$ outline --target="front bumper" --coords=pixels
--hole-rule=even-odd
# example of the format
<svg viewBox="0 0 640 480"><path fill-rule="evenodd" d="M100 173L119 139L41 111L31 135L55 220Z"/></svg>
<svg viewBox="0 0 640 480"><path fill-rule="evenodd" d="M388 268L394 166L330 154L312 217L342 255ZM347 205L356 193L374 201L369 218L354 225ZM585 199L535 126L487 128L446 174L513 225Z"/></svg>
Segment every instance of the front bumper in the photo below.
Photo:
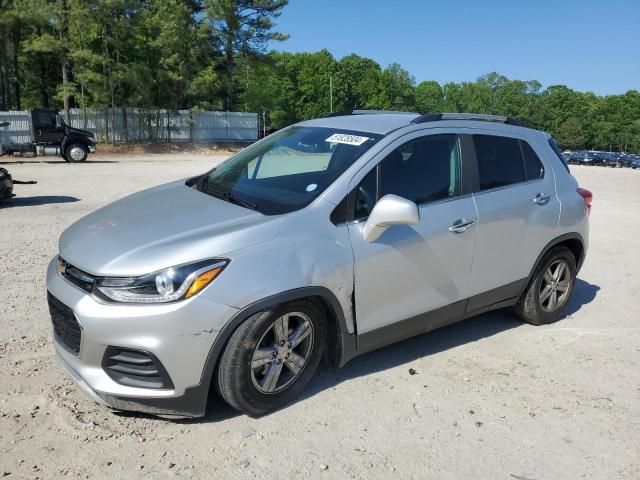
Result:
<svg viewBox="0 0 640 480"><path fill-rule="evenodd" d="M89 145L88 148L89 148L89 152L91 153L95 153L96 151L96 146L94 145Z"/></svg>
<svg viewBox="0 0 640 480"><path fill-rule="evenodd" d="M6 199L14 197L13 190L13 183L10 176L0 179L0 199Z"/></svg>
<svg viewBox="0 0 640 480"><path fill-rule="evenodd" d="M81 328L80 348L78 355L69 349L61 339L54 335L55 350L62 364L71 377L94 401L117 409L142 411L151 413L187 416L198 416L203 414L209 387L201 382L208 357L217 334L234 315L238 309L210 301L199 295L181 302L159 305L139 305L105 304L98 302L90 295L58 275L55 258L50 264L47 273L47 289L54 297L72 310ZM171 388L143 388L119 384L103 369L103 362L108 346L150 352L158 359L171 379Z"/></svg>

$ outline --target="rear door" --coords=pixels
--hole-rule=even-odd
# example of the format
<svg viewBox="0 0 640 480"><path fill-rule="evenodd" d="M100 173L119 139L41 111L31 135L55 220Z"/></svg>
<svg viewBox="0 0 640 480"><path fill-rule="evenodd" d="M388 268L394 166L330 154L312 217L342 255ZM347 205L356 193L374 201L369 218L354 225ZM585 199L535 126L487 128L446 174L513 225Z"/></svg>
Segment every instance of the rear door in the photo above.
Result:
<svg viewBox="0 0 640 480"><path fill-rule="evenodd" d="M498 301L517 296L540 252L554 236L558 226L560 207L555 188L555 180L552 168L544 163L526 139L510 137L495 131L471 135L477 161L477 182L474 195L479 217L476 247L470 281L470 296L491 292L495 294L469 300L468 311L481 307L493 298Z"/></svg>
<svg viewBox="0 0 640 480"><path fill-rule="evenodd" d="M348 224L355 260L355 304L359 335L388 327L392 330L384 329L386 340L403 338L436 327L438 323L463 312L469 291L469 277L475 242L477 217L474 202L462 181L462 153L459 137L455 134L426 135L419 132L404 136L381 152L382 160L361 180L353 184L355 195L355 221ZM420 220L416 225L396 225L391 227L377 240L371 243L363 240L363 226L376 201L386 194L394 194L415 202L419 206ZM418 315L449 306L445 315L430 319L414 318ZM413 319L403 326L396 323L407 319Z"/></svg>

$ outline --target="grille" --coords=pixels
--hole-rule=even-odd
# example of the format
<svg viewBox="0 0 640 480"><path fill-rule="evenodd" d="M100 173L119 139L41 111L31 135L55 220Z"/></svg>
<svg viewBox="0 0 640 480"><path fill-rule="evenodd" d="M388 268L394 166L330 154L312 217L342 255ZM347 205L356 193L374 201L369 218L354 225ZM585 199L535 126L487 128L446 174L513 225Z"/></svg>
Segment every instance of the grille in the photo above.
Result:
<svg viewBox="0 0 640 480"><path fill-rule="evenodd" d="M81 337L81 328L72 310L61 302L50 293L48 293L47 298L55 336L70 350L75 354L78 355L80 351Z"/></svg>
<svg viewBox="0 0 640 480"><path fill-rule="evenodd" d="M107 349L103 361L103 367L107 374L116 382L123 385L142 388L165 389L172 389L173 385L169 376L159 360L152 354L147 352L110 346Z"/></svg>
<svg viewBox="0 0 640 480"><path fill-rule="evenodd" d="M91 294L95 281L95 277L73 266L60 257L58 257L57 264L57 269L61 276L71 283L85 291Z"/></svg>

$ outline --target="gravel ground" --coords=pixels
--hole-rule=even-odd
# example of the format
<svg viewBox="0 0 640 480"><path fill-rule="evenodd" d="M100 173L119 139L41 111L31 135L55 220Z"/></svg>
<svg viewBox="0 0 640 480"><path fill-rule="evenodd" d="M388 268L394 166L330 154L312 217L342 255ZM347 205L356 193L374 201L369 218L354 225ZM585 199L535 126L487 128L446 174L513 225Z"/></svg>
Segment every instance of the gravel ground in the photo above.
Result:
<svg viewBox="0 0 640 480"><path fill-rule="evenodd" d="M38 185L16 185L17 197L0 207L0 249L4 267L0 280L0 474L12 478L160 478L178 476L193 478L424 478L445 479L473 478L531 480L568 478L640 479L640 249L640 171L573 166L575 177L595 194L591 222L591 247L566 317L552 326L535 327L522 324L509 312L492 312L355 359L343 369L324 368L301 399L287 408L257 420L236 413L217 399L212 400L207 417L196 421L169 421L141 415L116 415L93 403L64 375L54 356L45 297L44 271L48 260L57 253L57 240L62 230L79 217L117 198L146 187L201 172L223 157L186 155L97 156L93 162L78 165L30 160L22 162L1 159L16 179L38 181Z"/></svg>

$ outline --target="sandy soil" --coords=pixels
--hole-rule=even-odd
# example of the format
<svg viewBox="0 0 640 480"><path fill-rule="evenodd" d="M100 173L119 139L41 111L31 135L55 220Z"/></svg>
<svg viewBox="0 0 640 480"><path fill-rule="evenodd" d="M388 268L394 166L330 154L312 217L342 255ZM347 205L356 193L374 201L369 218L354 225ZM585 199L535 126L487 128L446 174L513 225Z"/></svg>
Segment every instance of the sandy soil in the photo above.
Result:
<svg viewBox="0 0 640 480"><path fill-rule="evenodd" d="M45 295L44 273L47 262L57 252L57 239L64 228L81 216L127 193L205 170L222 157L189 155L142 157L102 156L92 163L73 165L58 162L8 161L11 173L20 180L38 179L38 185L16 185L17 197L0 208L0 250L3 266L0 287L0 474L13 478L161 478L177 476L193 478L417 478L452 479L467 478L531 480L550 479L639 479L640 471L640 171L573 166L575 176L594 193L591 248L566 317L554 325L537 327L521 324L509 311L487 314L361 357L339 370L324 368L301 399L287 408L257 420L238 414L214 398L206 418L195 421L170 421L139 415L116 415L90 401L65 376L54 358Z"/></svg>
<svg viewBox="0 0 640 480"><path fill-rule="evenodd" d="M205 144L183 143L151 143L145 144L135 143L125 144L119 143L115 145L109 144L99 144L97 148L97 153L91 156L91 159L103 159L103 157L124 156L130 157L133 156L153 156L159 154L163 155L172 154L221 155L228 155L238 151L246 145L240 143L232 144Z"/></svg>

